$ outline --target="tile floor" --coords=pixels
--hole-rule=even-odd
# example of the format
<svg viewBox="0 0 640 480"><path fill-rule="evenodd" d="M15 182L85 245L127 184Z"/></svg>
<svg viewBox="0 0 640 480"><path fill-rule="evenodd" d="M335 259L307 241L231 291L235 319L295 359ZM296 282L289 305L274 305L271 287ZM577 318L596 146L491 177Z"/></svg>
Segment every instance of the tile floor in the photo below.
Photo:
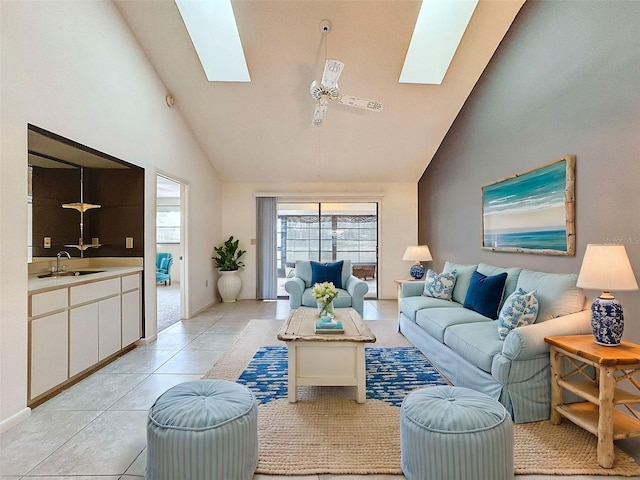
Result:
<svg viewBox="0 0 640 480"><path fill-rule="evenodd" d="M179 322L160 334L157 342L133 350L87 378L34 409L29 419L0 435L0 479L77 480L131 480L143 478L146 460L146 417L148 409L160 394L180 382L201 378L221 356L225 350L243 330L249 320L257 318L286 318L289 310L287 301L268 302L254 301L241 301L234 304L218 304L193 318ZM357 476L333 475L317 475L298 477L255 475L253 480L402 480L405 476L381 475ZM369 319L396 319L397 310L396 301L366 301L364 318ZM518 480L537 480L555 478L548 476L517 476ZM640 446L637 442L630 447L636 459L640 458ZM573 476L571 480L585 480L597 477ZM607 477L613 480L621 477Z"/></svg>

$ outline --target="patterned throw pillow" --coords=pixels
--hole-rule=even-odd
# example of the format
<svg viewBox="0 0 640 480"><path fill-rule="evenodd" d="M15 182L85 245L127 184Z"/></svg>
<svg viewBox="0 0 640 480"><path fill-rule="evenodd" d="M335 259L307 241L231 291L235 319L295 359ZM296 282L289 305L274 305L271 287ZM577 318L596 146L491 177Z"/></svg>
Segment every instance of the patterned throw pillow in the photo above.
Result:
<svg viewBox="0 0 640 480"><path fill-rule="evenodd" d="M423 294L425 296L447 300L451 300L452 295L456 279L456 270L446 273L438 274L429 269L426 275L426 279Z"/></svg>
<svg viewBox="0 0 640 480"><path fill-rule="evenodd" d="M525 292L522 288L518 288L518 290L511 294L505 301L498 318L498 334L500 339L504 340L510 331L518 327L533 324L536 320L538 312L538 302L535 290L529 293Z"/></svg>

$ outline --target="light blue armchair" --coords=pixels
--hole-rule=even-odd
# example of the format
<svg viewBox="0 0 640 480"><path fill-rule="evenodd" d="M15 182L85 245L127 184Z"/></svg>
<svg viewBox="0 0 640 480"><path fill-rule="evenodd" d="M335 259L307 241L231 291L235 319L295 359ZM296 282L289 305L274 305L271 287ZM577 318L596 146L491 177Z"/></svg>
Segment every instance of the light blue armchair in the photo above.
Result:
<svg viewBox="0 0 640 480"><path fill-rule="evenodd" d="M288 279L285 285L285 290L289 293L291 309L296 309L302 306L311 307L316 307L317 303L312 294L313 280L311 261L296 261L295 276ZM361 316L363 315L364 297L368 291L368 284L351 274L351 260L344 260L341 274L342 288L338 288L339 293L334 302L335 308L342 308L353 307Z"/></svg>
<svg viewBox="0 0 640 480"><path fill-rule="evenodd" d="M162 283L171 285L171 268L173 261L171 253L157 253L156 264L156 283Z"/></svg>

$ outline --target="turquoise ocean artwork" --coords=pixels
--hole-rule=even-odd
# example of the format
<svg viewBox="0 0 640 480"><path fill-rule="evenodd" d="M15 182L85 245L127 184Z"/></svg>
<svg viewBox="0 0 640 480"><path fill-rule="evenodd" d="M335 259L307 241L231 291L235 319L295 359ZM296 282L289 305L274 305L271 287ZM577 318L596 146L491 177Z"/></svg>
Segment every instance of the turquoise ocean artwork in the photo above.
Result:
<svg viewBox="0 0 640 480"><path fill-rule="evenodd" d="M518 176L484 186L482 190L483 202L483 246L487 248L503 249L552 250L566 253L568 249L566 218L565 190L567 183L567 160L562 160Z"/></svg>

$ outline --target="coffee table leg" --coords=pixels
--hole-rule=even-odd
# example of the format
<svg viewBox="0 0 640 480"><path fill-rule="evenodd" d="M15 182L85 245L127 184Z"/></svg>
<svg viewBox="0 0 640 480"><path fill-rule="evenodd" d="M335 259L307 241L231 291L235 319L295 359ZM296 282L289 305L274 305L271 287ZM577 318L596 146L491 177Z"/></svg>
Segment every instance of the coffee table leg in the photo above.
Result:
<svg viewBox="0 0 640 480"><path fill-rule="evenodd" d="M296 349L295 345L288 343L287 348L288 346L288 399L289 403L297 403L297 392L296 369Z"/></svg>
<svg viewBox="0 0 640 480"><path fill-rule="evenodd" d="M356 399L357 403L366 403L366 373L365 360L364 345L358 345L356 355L357 395Z"/></svg>

